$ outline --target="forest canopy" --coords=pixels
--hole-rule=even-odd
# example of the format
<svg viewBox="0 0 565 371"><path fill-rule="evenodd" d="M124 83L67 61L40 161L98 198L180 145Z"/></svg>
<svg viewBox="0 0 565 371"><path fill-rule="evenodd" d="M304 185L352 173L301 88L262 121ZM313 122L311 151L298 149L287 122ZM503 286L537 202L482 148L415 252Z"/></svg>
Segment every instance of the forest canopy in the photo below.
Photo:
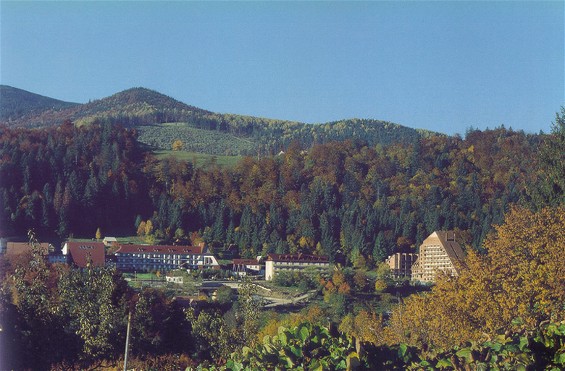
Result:
<svg viewBox="0 0 565 371"><path fill-rule="evenodd" d="M200 361L200 369L252 369L258 365L380 369L478 368L527 369L560 369L565 365L564 280L565 219L563 176L565 114L562 109L550 135L531 135L502 128L483 131L470 130L464 138L434 136L407 143L372 145L359 141L331 142L304 147L295 141L279 155L260 158L245 157L233 167L205 166L172 158L158 159L138 142L136 129L103 123L77 127L69 121L58 127L31 130L0 128L0 222L2 235L23 235L34 228L43 241L72 234L100 238L102 230L110 233L139 234L164 241L180 238L202 239L214 249L231 245L248 257L271 252L305 252L329 255L333 264L332 273L307 280L295 274L278 277L278 283L292 285L298 281L324 298L317 303L287 317L272 313L261 320L261 303L253 299L257 287L244 282L236 302L230 290L217 302L206 301L201 308L183 310L175 300L162 291L149 288L134 290L113 267L74 268L63 264L48 264L41 256L34 232L28 232L33 252L0 259L0 322L2 348L11 350L3 361L12 368L57 369L115 367L121 360L129 312L134 314L131 324L132 363L141 368L184 368ZM353 300L353 295L365 296L370 288L368 276L382 305L390 279L390 268L380 263L393 251L412 251L432 230L453 229L468 251L457 276L442 276L427 293L412 294L388 312ZM407 289L400 282L393 290Z"/></svg>
<svg viewBox="0 0 565 371"><path fill-rule="evenodd" d="M457 230L464 243L478 249L493 224L500 224L509 204L529 201L528 187L538 179L537 150L543 138L502 128L484 131L469 131L465 138L433 136L412 143L371 146L359 141L332 142L304 148L294 141L282 154L260 158L245 157L234 167L198 166L194 163L167 158L159 160L138 143L136 130L108 124L91 125L78 128L68 122L58 127L42 129L0 129L0 224L5 235L21 235L33 227L41 237L93 236L98 227L107 233L129 235L135 234L140 221L151 221L156 239L171 240L177 231L197 232L211 245L237 245L242 256L303 251L329 255L331 259L352 262L361 256L375 262L381 261L393 251L412 251L433 230Z"/></svg>

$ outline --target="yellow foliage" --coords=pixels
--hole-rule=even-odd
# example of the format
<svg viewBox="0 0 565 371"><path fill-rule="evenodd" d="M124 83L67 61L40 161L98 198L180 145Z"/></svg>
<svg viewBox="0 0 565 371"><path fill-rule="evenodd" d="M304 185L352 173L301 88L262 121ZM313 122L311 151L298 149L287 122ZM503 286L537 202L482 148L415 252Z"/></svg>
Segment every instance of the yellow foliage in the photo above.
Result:
<svg viewBox="0 0 565 371"><path fill-rule="evenodd" d="M147 222L145 224L145 235L150 235L153 231L153 225L151 220L147 220Z"/></svg>
<svg viewBox="0 0 565 371"><path fill-rule="evenodd" d="M145 235L146 225L145 221L142 221L139 225L137 231L137 235L140 236Z"/></svg>
<svg viewBox="0 0 565 371"><path fill-rule="evenodd" d="M288 328L294 327L303 322L309 322L313 324L328 325L325 322L327 317L319 306L313 305L298 313L293 313L289 315L281 316L275 313L271 313L269 318L263 328L259 331L257 336L258 340L262 342L264 337L267 335L272 336L276 335L280 326Z"/></svg>
<svg viewBox="0 0 565 371"><path fill-rule="evenodd" d="M299 246L303 249L308 248L312 248L313 246L313 239L309 237L302 236L299 240Z"/></svg>
<svg viewBox="0 0 565 371"><path fill-rule="evenodd" d="M341 286L342 284L346 282L346 279L344 273L340 270L335 270L333 274L332 279L333 284L337 287Z"/></svg>
<svg viewBox="0 0 565 371"><path fill-rule="evenodd" d="M355 338L363 342L366 342L377 345L382 344L383 340L383 331L382 318L373 312L369 312L365 310L361 310L356 316L349 314L345 316L339 326L339 331Z"/></svg>
<svg viewBox="0 0 565 371"><path fill-rule="evenodd" d="M172 150L175 151L179 151L183 150L184 146L184 144L180 139L176 139L172 144Z"/></svg>
<svg viewBox="0 0 565 371"><path fill-rule="evenodd" d="M388 343L404 342L421 347L433 346L443 347L470 340L477 340L511 328L513 319L521 318L526 329L532 329L542 321L563 319L565 315L565 265L562 260L565 249L565 207L545 209L537 213L524 209L514 208L506 215L506 222L496 228L496 233L488 237L485 243L487 254L483 256L470 251L467 255L458 277L442 276L429 294L412 296L393 312L386 334Z"/></svg>
<svg viewBox="0 0 565 371"><path fill-rule="evenodd" d="M278 328L282 325L280 320L277 318L272 318L267 321L267 322L262 329L258 332L257 336L258 342L262 342L264 337L268 335L269 336L273 336L277 334L278 332Z"/></svg>
<svg viewBox="0 0 565 371"><path fill-rule="evenodd" d="M375 290L376 292L380 292L384 291L387 287L387 282L383 279L377 279L375 282Z"/></svg>

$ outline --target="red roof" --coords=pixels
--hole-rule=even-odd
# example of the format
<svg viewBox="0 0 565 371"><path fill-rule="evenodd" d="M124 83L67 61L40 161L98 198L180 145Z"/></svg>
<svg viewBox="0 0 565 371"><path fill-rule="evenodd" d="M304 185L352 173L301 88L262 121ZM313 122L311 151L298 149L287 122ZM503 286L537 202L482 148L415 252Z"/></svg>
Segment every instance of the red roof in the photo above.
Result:
<svg viewBox="0 0 565 371"><path fill-rule="evenodd" d="M205 251L205 245L195 246L184 246L162 245L142 245L124 244L115 252L116 254L123 253L147 253L170 254L203 254Z"/></svg>
<svg viewBox="0 0 565 371"><path fill-rule="evenodd" d="M281 262L315 262L326 263L330 261L327 256L310 255L304 254L269 254L267 260Z"/></svg>
<svg viewBox="0 0 565 371"><path fill-rule="evenodd" d="M105 245L101 242L67 242L68 253L71 257L73 262L79 267L86 267L89 260L91 260L93 266L104 266L105 262Z"/></svg>
<svg viewBox="0 0 565 371"><path fill-rule="evenodd" d="M8 242L6 249L6 255L15 255L23 253L32 251L30 243L25 242ZM49 249L49 243L40 243L39 246L40 253L43 255L48 255Z"/></svg>

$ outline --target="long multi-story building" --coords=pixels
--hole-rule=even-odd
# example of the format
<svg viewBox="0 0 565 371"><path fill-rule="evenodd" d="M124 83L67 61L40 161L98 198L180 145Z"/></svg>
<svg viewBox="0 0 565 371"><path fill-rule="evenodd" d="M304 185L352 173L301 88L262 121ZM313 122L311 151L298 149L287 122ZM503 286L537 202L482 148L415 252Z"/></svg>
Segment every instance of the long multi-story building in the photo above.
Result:
<svg viewBox="0 0 565 371"><path fill-rule="evenodd" d="M265 262L265 280L273 280L277 273L283 271L300 271L306 268L311 267L316 270L321 271L327 270L329 267L329 259L325 256L321 256L301 254L269 254Z"/></svg>
<svg viewBox="0 0 565 371"><path fill-rule="evenodd" d="M437 272L442 271L454 276L458 276L457 267L457 262L463 260L464 256L464 252L455 239L455 233L451 231L435 231L423 241L420 247L418 257L412 268L412 279L418 281L431 283L435 282Z"/></svg>
<svg viewBox="0 0 565 371"><path fill-rule="evenodd" d="M127 244L122 246L115 252L116 266L118 270L130 272L137 271L137 272L168 271L181 268L190 269L204 269L206 268L217 269L221 268L213 254L209 253L208 249L202 244L198 246L183 246L139 245Z"/></svg>

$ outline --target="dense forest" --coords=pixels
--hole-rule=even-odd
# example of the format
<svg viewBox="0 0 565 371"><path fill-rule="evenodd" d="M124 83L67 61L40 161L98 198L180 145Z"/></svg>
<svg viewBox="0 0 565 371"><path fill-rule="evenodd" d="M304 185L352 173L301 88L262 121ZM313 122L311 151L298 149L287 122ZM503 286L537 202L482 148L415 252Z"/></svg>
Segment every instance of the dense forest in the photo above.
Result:
<svg viewBox="0 0 565 371"><path fill-rule="evenodd" d="M0 129L0 180L1 222L5 235L23 235L30 227L46 238L74 236L91 237L99 227L107 234L133 235L141 223L150 220L153 226L152 235L164 241L197 231L211 246L221 247L233 244L238 245L242 256L303 251L329 255L333 261L338 255L350 263L361 256L377 263L396 250L407 251L414 249L433 229L457 230L468 245L478 249L493 224L500 224L509 205L528 197L527 187L536 182L537 148L544 137L503 129L468 132L465 138L434 136L411 143L372 147L360 141L329 142L304 149L294 141L283 154L256 159L249 157L242 159L233 169L211 166L203 168L172 158L158 160L149 152L145 152L136 139L136 130L108 124L77 127L68 122L58 127L39 129Z"/></svg>
<svg viewBox="0 0 565 371"><path fill-rule="evenodd" d="M143 185L140 172L135 172L143 158L132 131L107 126L88 129L76 128L72 123L67 122L58 127L45 129L2 129L2 158L0 167L2 212L0 219L4 235L23 235L28 228L35 228L41 236L50 237L56 234L64 237L73 232L81 234L101 224L120 229L130 224L131 212L138 209L143 198L135 196Z"/></svg>
<svg viewBox="0 0 565 371"><path fill-rule="evenodd" d="M366 268L357 268L352 278L350 269L335 268L329 277L318 277L314 289L324 297L323 302L311 304L296 313L282 314L262 310L261 302L255 299L256 288L251 281L244 281L236 299L229 288L215 300L201 301L199 305L185 307L163 290L148 288L133 290L118 272L108 267L78 269L59 264L47 265L37 247L30 253L0 259L0 268L4 275L0 283L0 345L9 351L0 356L0 367L8 369L44 369L63 370L86 369L122 369L128 319L131 314L129 367L146 370L237 370L282 369L381 370L466 369L559 370L565 366L565 328L563 300L565 284L565 268L559 259L565 246L565 207L553 205L536 212L513 206L503 224L485 240L486 254L470 253L457 277L441 276L430 292L412 295L394 307L389 316L352 299L352 295L367 290L357 278L367 273ZM396 291L400 288L393 282L389 288L379 288L377 297L384 298L390 290ZM36 237L30 232L30 242L36 247Z"/></svg>
<svg viewBox="0 0 565 371"><path fill-rule="evenodd" d="M237 299L227 290L218 300L184 308L164 291L147 288L135 291L113 267L79 269L45 262L36 247L31 253L0 259L0 346L11 351L1 355L2 367L13 369L118 369L122 366L128 314L132 313L130 367L142 369L345 369L561 369L565 366L564 267L562 263L565 217L565 110L560 111L551 134L542 136L507 130L468 131L465 138L434 136L411 143L371 146L359 141L332 142L305 148L295 141L280 155L261 158L245 158L233 167L201 166L172 159L158 160L138 142L136 129L101 123L77 127L70 122L46 129L0 129L0 170L3 234L25 234L28 230L31 244L71 234L93 237L98 226L110 233L144 233L149 240L199 236L215 248L236 244L244 257L272 251L327 253L335 264L330 273L313 277L278 277L281 285L296 279L324 298L291 315L263 311L253 284L244 280ZM468 250L458 277L440 276L435 286L418 294L406 282L394 281L381 262L389 252L411 250L434 229L455 229ZM359 299L372 293L379 303L404 295L388 313Z"/></svg>

